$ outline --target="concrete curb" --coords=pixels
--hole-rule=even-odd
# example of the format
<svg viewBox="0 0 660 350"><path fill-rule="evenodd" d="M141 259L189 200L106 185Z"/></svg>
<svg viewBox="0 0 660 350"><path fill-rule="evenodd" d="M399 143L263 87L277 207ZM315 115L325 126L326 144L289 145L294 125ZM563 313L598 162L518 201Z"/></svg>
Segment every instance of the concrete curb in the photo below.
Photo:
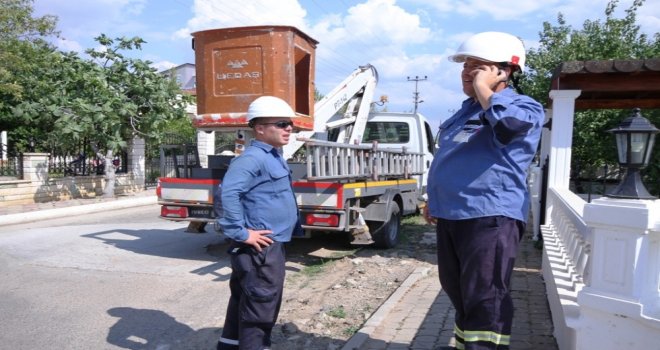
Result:
<svg viewBox="0 0 660 350"><path fill-rule="evenodd" d="M414 284L420 279L428 275L430 268L428 267L417 267L396 290L378 309L365 323L360 330L351 337L340 350L358 350L371 336L371 335L383 321L394 307L398 304L403 297Z"/></svg>
<svg viewBox="0 0 660 350"><path fill-rule="evenodd" d="M157 203L157 196L149 196L145 197L140 197L112 200L112 201L71 206L67 207L42 210L37 210L30 212L11 214L0 216L0 226L5 225L19 224L33 221L65 217L64 216L85 214L111 210L121 209L140 206L155 204Z"/></svg>

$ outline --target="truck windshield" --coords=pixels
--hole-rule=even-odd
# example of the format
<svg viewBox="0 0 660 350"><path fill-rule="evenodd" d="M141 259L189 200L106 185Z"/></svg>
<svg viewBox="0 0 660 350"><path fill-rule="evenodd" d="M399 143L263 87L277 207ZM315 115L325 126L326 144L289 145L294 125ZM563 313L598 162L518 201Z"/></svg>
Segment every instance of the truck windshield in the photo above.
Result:
<svg viewBox="0 0 660 350"><path fill-rule="evenodd" d="M362 142L365 143L374 141L378 141L380 143L409 143L410 131L408 123L402 122L368 122L365 131Z"/></svg>

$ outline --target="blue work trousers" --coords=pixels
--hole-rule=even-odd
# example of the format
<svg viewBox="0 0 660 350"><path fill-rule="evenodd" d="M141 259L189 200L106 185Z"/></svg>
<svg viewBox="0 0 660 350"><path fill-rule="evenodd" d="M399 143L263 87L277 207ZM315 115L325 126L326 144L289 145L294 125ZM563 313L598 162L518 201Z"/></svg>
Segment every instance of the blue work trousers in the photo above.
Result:
<svg viewBox="0 0 660 350"><path fill-rule="evenodd" d="M285 272L285 247L283 243L273 242L270 246L262 248L262 252L258 252L250 246L234 241L229 248L232 270L230 281L231 296L228 304L226 317L222 335L217 347L218 350L256 350L269 349L271 344L270 338L272 329L276 323L281 303Z"/></svg>
<svg viewBox="0 0 660 350"><path fill-rule="evenodd" d="M510 281L520 240L525 229L525 223L505 216L492 216L461 220L437 219L437 242L438 270L442 289L449 297L455 309L455 321L454 330L457 349L509 349L511 329L513 317L513 305L510 293Z"/></svg>

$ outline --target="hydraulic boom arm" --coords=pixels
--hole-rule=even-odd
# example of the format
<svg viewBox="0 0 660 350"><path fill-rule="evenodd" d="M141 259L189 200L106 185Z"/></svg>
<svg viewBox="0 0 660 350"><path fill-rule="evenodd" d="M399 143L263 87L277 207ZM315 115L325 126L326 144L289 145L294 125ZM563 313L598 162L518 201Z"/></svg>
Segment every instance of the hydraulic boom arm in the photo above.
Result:
<svg viewBox="0 0 660 350"><path fill-rule="evenodd" d="M312 138L315 133L323 133L335 128L339 128L337 140L328 140L351 144L359 143L362 139L370 110L374 92L378 78L377 70L372 65L368 64L357 69L321 100L315 103L314 114L314 130L297 133L292 141L283 147L283 158L290 159L304 144L304 139ZM335 117L346 104L346 110L341 116Z"/></svg>

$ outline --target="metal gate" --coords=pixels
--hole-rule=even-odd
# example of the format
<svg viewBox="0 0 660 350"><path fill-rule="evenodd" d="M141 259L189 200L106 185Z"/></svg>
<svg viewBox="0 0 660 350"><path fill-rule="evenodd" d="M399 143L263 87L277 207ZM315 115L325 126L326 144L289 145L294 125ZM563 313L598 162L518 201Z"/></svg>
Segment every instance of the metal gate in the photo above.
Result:
<svg viewBox="0 0 660 350"><path fill-rule="evenodd" d="M185 146L186 150L194 149L195 154L197 149L196 137L187 137L176 134L166 134L161 144L153 142L147 142L145 149L145 188L153 187L157 185L158 177L180 177L176 174L182 169L177 169L175 162L179 158L173 158L174 150ZM180 161L179 164L185 164Z"/></svg>

